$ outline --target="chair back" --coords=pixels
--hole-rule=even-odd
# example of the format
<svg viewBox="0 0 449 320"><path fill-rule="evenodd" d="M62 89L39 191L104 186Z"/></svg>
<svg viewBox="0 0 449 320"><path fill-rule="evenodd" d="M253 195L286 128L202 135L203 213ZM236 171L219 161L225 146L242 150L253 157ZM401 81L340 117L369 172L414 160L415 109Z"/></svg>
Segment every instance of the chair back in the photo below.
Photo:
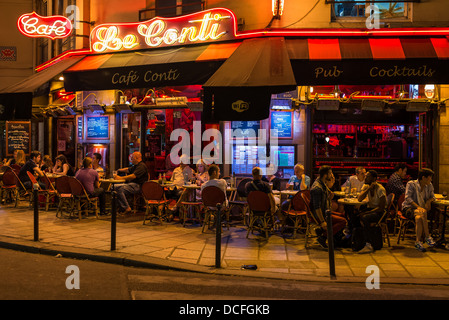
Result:
<svg viewBox="0 0 449 320"><path fill-rule="evenodd" d="M387 197L386 202L386 207L384 212L378 223L384 222L391 213L391 208L392 208L395 195L394 193L390 193Z"/></svg>
<svg viewBox="0 0 449 320"><path fill-rule="evenodd" d="M320 224L315 217L312 212L310 208L310 192L301 192L300 195L303 198L306 209L306 214L309 221L313 223L318 225ZM308 191L310 190L306 190L304 191Z"/></svg>
<svg viewBox="0 0 449 320"><path fill-rule="evenodd" d="M58 177L55 181L55 185L56 189L59 194L71 194L70 181L69 183L70 178L67 176L60 176L62 177Z"/></svg>
<svg viewBox="0 0 449 320"><path fill-rule="evenodd" d="M11 167L13 170L20 171L21 167L21 166L17 164L13 164L12 166L11 164Z"/></svg>
<svg viewBox="0 0 449 320"><path fill-rule="evenodd" d="M152 181L147 181L142 184L141 190L145 200L162 200L164 196L164 188L156 182Z"/></svg>
<svg viewBox="0 0 449 320"><path fill-rule="evenodd" d="M270 199L267 193L260 191L251 191L248 195L247 200L249 208L251 211L260 212L267 212L271 210L271 204Z"/></svg>
<svg viewBox="0 0 449 320"><path fill-rule="evenodd" d="M398 200L397 207L398 211L402 211L402 205L405 200L405 194L401 194L401 195Z"/></svg>
<svg viewBox="0 0 449 320"><path fill-rule="evenodd" d="M56 191L55 188L48 177L44 171L43 170L43 174L42 179L45 184L47 189L50 190L50 189L54 191Z"/></svg>
<svg viewBox="0 0 449 320"><path fill-rule="evenodd" d="M14 175L15 181L16 186L19 188L19 192L21 190L26 191L27 191L27 190L18 176L15 170L11 170L10 173L11 171Z"/></svg>
<svg viewBox="0 0 449 320"><path fill-rule="evenodd" d="M9 170L4 173L2 177L3 186L8 187L16 185L16 181L15 176L12 170Z"/></svg>
<svg viewBox="0 0 449 320"><path fill-rule="evenodd" d="M69 182L70 188L72 195L77 196L87 196L87 193L84 188L80 181L74 177L67 177L69 178Z"/></svg>
<svg viewBox="0 0 449 320"><path fill-rule="evenodd" d="M299 191L295 194L291 200L291 208L296 211L307 211L306 202L303 197L302 194L304 194L306 190L302 190L304 191ZM306 194L306 198L308 198L307 196Z"/></svg>
<svg viewBox="0 0 449 320"><path fill-rule="evenodd" d="M209 207L216 207L217 204L222 204L226 201L226 196L222 190L218 187L214 186L207 186L202 190L201 195L204 206Z"/></svg>
<svg viewBox="0 0 449 320"><path fill-rule="evenodd" d="M247 183L252 181L252 179L250 178L243 178L239 183L237 187L237 193L240 198L246 198L247 196L246 189L246 185Z"/></svg>
<svg viewBox="0 0 449 320"><path fill-rule="evenodd" d="M30 180L33 185L38 184L38 183L34 175L35 174L33 174L29 171L27 171L27 174ZM40 187L39 188L40 190Z"/></svg>

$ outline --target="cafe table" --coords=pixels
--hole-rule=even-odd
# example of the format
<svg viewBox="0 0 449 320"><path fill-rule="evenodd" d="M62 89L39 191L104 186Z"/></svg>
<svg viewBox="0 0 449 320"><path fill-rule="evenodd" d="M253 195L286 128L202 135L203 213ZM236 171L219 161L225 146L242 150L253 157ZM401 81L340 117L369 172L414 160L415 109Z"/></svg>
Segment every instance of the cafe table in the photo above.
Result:
<svg viewBox="0 0 449 320"><path fill-rule="evenodd" d="M441 237L436 242L436 247L442 247L446 249L447 250L449 250L449 245L445 238L446 220L447 222L448 214L449 200L439 199L438 199L434 201L433 200L432 204L442 209L443 219L443 224L442 228Z"/></svg>
<svg viewBox="0 0 449 320"><path fill-rule="evenodd" d="M354 206L360 206L368 203L368 199L367 198L360 202L359 200L358 202L358 198L341 198L337 200L339 204Z"/></svg>
<svg viewBox="0 0 449 320"><path fill-rule="evenodd" d="M333 193L334 195L342 198L345 197L345 192L341 191L333 191Z"/></svg>

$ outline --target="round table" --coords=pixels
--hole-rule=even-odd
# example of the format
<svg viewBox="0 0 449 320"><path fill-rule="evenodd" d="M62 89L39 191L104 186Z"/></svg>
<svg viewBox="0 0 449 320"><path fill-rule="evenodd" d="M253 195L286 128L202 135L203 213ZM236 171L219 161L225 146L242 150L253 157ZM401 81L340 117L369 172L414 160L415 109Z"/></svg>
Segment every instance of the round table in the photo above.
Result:
<svg viewBox="0 0 449 320"><path fill-rule="evenodd" d="M339 203L345 205L358 206L369 203L368 202L368 199L366 199L361 202L356 198L342 198L337 200L338 202Z"/></svg>

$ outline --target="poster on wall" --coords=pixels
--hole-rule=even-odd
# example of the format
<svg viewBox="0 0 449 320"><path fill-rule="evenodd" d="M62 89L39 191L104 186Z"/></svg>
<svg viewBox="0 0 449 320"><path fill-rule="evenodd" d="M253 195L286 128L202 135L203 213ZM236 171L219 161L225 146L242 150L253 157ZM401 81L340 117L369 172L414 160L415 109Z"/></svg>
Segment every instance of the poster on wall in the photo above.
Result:
<svg viewBox="0 0 449 320"><path fill-rule="evenodd" d="M23 150L26 155L30 155L31 149L30 139L31 129L31 121L6 121L6 130L7 152L8 157L14 154L14 150Z"/></svg>
<svg viewBox="0 0 449 320"><path fill-rule="evenodd" d="M271 114L270 130L276 129L278 133L278 138L281 139L291 139L293 138L292 117L292 112L280 111L272 111Z"/></svg>
<svg viewBox="0 0 449 320"><path fill-rule="evenodd" d="M108 140L109 138L109 116L88 116L86 121L87 123L87 139L95 140L96 139L103 139Z"/></svg>

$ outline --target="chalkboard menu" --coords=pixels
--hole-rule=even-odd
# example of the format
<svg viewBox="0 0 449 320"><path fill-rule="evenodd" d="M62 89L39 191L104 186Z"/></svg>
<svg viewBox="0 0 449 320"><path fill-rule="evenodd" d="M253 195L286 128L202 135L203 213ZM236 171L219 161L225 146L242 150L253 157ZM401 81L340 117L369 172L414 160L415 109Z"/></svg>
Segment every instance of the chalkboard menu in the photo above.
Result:
<svg viewBox="0 0 449 320"><path fill-rule="evenodd" d="M271 114L271 121L270 130L277 129L278 133L278 138L283 139L292 139L293 137L292 122L292 112L278 111L272 111Z"/></svg>
<svg viewBox="0 0 449 320"><path fill-rule="evenodd" d="M240 137L248 137L249 134L251 129L255 131L252 133L256 136L253 137L258 137L258 131L260 128L260 121L232 121L231 124L231 128L233 129L234 133L234 138L235 136L235 130L237 129L241 129L242 131L242 136Z"/></svg>
<svg viewBox="0 0 449 320"><path fill-rule="evenodd" d="M23 150L27 156L31 151L30 137L31 135L31 121L25 121L22 122L18 121L6 121L6 129L7 151L7 155L13 155L14 150Z"/></svg>
<svg viewBox="0 0 449 320"><path fill-rule="evenodd" d="M91 140L100 139L109 139L109 116L87 116L87 139L93 139Z"/></svg>

